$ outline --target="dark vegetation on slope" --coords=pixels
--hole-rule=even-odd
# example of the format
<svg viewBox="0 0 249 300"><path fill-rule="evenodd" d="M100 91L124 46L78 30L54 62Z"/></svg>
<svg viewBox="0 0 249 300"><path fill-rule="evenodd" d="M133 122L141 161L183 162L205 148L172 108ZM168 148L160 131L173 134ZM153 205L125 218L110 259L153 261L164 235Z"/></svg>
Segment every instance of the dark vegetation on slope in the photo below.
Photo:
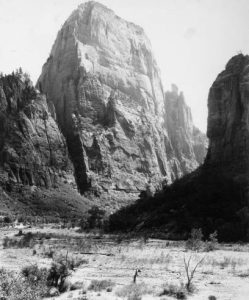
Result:
<svg viewBox="0 0 249 300"><path fill-rule="evenodd" d="M152 197L143 196L134 204L120 210L110 217L110 231L118 230L125 231L133 230L139 232L146 231L155 236L163 236L167 238L178 239L187 238L192 228L202 228L205 238L214 231L218 232L219 241L231 241L246 240L249 217L249 213L245 201L245 192L242 187L244 184L229 176L229 172L221 172L217 169L206 167L201 168L170 185L165 187L162 191L158 192Z"/></svg>

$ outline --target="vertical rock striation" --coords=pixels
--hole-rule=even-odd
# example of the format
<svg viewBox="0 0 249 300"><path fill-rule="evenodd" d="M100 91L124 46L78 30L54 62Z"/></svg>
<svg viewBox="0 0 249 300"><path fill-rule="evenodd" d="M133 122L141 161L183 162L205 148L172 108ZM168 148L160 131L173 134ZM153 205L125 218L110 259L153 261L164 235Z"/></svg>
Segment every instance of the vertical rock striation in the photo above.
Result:
<svg viewBox="0 0 249 300"><path fill-rule="evenodd" d="M181 170L183 175L189 173L195 169L201 164L202 164L206 154L207 142L207 138L199 129L194 126L192 118L191 109L186 105L183 93L178 91L177 86L173 84L171 90L165 93L165 119L166 125L168 132L174 151L176 159L179 161Z"/></svg>
<svg viewBox="0 0 249 300"><path fill-rule="evenodd" d="M36 92L31 83L22 73L0 77L0 183L10 191L18 185L36 186L50 188L55 186L59 181L64 180L70 175L71 166L68 157L65 141L55 121L50 112L45 96Z"/></svg>
<svg viewBox="0 0 249 300"><path fill-rule="evenodd" d="M249 56L245 56L241 54L233 57L227 64L225 70L218 75L210 90L208 101L209 114L208 119L208 128L207 132L210 142L206 164L216 165L222 167L228 167L234 169L234 173L249 171L249 158L248 154L249 140L249 107L248 103L249 95Z"/></svg>
<svg viewBox="0 0 249 300"><path fill-rule="evenodd" d="M58 34L49 58L43 67L42 73L38 81L37 86L54 104L59 125L66 139L70 156L74 166L76 182L81 193L88 191L94 191L97 196L106 193L117 199L121 196L130 198L134 197L149 184L154 188L164 180L170 182L196 167L202 161L204 153L199 152L199 158L193 149L199 147L197 142L190 146L191 151L180 150L182 141L176 147L170 139L175 135L173 126L168 130L169 122L165 110L170 109L171 105L164 102L164 93L160 77L160 73L153 55L150 42L141 27L126 21L115 15L113 11L98 3L91 1L79 6L72 14L62 27ZM198 136L193 127L191 134ZM183 159L179 160L181 153L185 155ZM176 136L183 137L178 132Z"/></svg>

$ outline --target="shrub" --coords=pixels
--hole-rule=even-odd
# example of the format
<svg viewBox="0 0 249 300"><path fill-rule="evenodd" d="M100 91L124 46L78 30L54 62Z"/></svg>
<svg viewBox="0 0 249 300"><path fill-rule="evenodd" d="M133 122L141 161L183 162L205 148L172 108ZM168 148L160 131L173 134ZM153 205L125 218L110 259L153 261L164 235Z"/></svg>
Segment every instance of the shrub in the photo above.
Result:
<svg viewBox="0 0 249 300"><path fill-rule="evenodd" d="M164 295L172 297L175 297L177 299L187 299L187 295L186 297L187 292L186 287L182 284L180 285L168 284L163 286L163 291L160 295L160 296L164 296Z"/></svg>
<svg viewBox="0 0 249 300"><path fill-rule="evenodd" d="M92 280L88 288L88 290L92 290L96 292L99 292L103 290L108 290L106 289L111 288L115 285L114 284L112 281L108 280Z"/></svg>
<svg viewBox="0 0 249 300"><path fill-rule="evenodd" d="M50 286L58 287L59 291L61 292L65 291L65 286L64 284L67 277L71 274L70 270L66 261L61 261L57 262L53 262L51 267L49 271L48 280L49 287Z"/></svg>
<svg viewBox="0 0 249 300"><path fill-rule="evenodd" d="M12 272L7 271L3 269L0 270L0 294L2 299L15 300L39 300L47 294L46 276L39 276L37 277L33 274L45 274L45 271L40 271L37 267L33 267L28 271L24 271L25 275L21 272L18 276Z"/></svg>
<svg viewBox="0 0 249 300"><path fill-rule="evenodd" d="M23 268L21 272L21 273L24 277L25 278L31 282L47 282L48 270L44 268L40 269L39 269L37 265L31 265L33 266L28 266Z"/></svg>
<svg viewBox="0 0 249 300"><path fill-rule="evenodd" d="M5 216L3 220L3 222L8 224L12 222L12 221L11 217L7 216Z"/></svg>
<svg viewBox="0 0 249 300"><path fill-rule="evenodd" d="M84 282L80 281L78 281L76 282L71 284L70 290L73 291L74 290L78 290L86 288L85 287L85 286Z"/></svg>
<svg viewBox="0 0 249 300"><path fill-rule="evenodd" d="M24 235L21 235L21 238L15 238L5 237L3 241L3 247L6 248L28 248L33 246L34 242L34 237L33 233L29 232ZM20 235L18 234L17 236L19 237Z"/></svg>
<svg viewBox="0 0 249 300"><path fill-rule="evenodd" d="M0 298L4 300L39 300L43 297L47 296L51 287L59 288L57 289L61 292L63 292L68 289L69 289L69 285L66 281L72 270L81 263L81 261L73 258L68 258L67 255L65 259L61 258L53 262L51 268L48 270L43 268L41 269L36 265L28 266L23 268L19 275L0 269Z"/></svg>
<svg viewBox="0 0 249 300"><path fill-rule="evenodd" d="M218 241L217 235L218 237L217 231L214 232L209 235L209 240L205 242L205 251L213 251L217 249Z"/></svg>
<svg viewBox="0 0 249 300"><path fill-rule="evenodd" d="M55 259L49 271L48 278L48 285L51 286L58 288L60 292L63 292L70 288L67 283L66 280L76 268L80 265L86 261L84 260L73 257L69 257L67 253L66 257L61 256Z"/></svg>
<svg viewBox="0 0 249 300"><path fill-rule="evenodd" d="M142 296L149 293L148 287L143 283L139 283L141 284L130 284L123 287L116 292L117 297L126 298L130 300L137 300L142 299Z"/></svg>
<svg viewBox="0 0 249 300"><path fill-rule="evenodd" d="M103 225L105 215L105 211L100 209L96 206L93 206L88 212L89 217L87 219L88 225L90 229L97 228L101 228Z"/></svg>
<svg viewBox="0 0 249 300"><path fill-rule="evenodd" d="M195 228L191 230L190 238L187 240L186 244L186 248L190 250L199 251L201 248L203 244L202 240L203 238L203 234L201 228L197 229L196 230Z"/></svg>
<svg viewBox="0 0 249 300"><path fill-rule="evenodd" d="M53 249L49 247L47 250L46 248L43 254L43 256L49 258L53 258L54 254L54 249Z"/></svg>

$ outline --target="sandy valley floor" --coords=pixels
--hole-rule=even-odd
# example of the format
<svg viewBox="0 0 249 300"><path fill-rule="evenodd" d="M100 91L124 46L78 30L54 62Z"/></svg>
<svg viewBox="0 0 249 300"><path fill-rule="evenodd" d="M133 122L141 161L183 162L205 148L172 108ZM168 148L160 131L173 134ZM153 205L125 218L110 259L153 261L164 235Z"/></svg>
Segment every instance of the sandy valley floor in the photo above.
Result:
<svg viewBox="0 0 249 300"><path fill-rule="evenodd" d="M135 269L139 267L141 271L136 283L144 289L143 299L175 299L166 295L158 296L162 293L164 285L172 284L177 286L186 283L186 274L183 260L192 257L190 267L191 268L204 257L203 263L199 267L194 276L193 283L195 287L194 293L188 295L186 299L201 300L206 300L212 295L221 300L244 300L249 299L249 245L219 245L219 249L211 252L194 252L185 250L184 242L174 242L158 240L119 240L114 236L96 236L76 233L72 230L48 229L34 229L25 229L31 231L49 232L52 238L39 241L29 248L16 249L12 248L5 249L0 245L0 266L9 270L19 271L22 267L33 264L37 264L42 267L49 267L52 259L44 255L51 250L62 255L70 254L83 260L82 264L71 274L70 282L79 284L79 289L64 293L53 299L102 299L127 299L127 293L123 292L132 282ZM113 287L107 291L105 290L99 292L89 291L88 287L93 280L109 280L113 282ZM13 236L17 230L1 230L0 241L6 236Z"/></svg>

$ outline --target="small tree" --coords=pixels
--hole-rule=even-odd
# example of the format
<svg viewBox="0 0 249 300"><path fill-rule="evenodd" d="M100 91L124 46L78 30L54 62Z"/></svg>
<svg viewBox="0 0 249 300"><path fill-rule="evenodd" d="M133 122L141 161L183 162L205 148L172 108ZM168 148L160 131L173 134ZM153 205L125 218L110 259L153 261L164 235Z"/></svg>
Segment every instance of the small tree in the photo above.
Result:
<svg viewBox="0 0 249 300"><path fill-rule="evenodd" d="M49 271L48 280L48 284L51 286L58 287L59 291L62 292L64 288L64 284L67 277L70 276L71 272L69 268L69 265L66 258L66 260L60 259L62 260L56 261L58 262L53 262L51 267Z"/></svg>
<svg viewBox="0 0 249 300"><path fill-rule="evenodd" d="M88 225L90 229L97 228L101 228L103 224L105 213L105 211L100 209L96 206L93 206L92 208L88 210L88 215L89 215L87 219Z"/></svg>
<svg viewBox="0 0 249 300"><path fill-rule="evenodd" d="M187 261L185 257L184 258L184 266L187 279L186 288L188 292L192 292L193 288L192 282L196 271L198 267L198 265L199 267L204 260L206 258L204 257L200 260L191 268L191 263L192 257L191 255Z"/></svg>

